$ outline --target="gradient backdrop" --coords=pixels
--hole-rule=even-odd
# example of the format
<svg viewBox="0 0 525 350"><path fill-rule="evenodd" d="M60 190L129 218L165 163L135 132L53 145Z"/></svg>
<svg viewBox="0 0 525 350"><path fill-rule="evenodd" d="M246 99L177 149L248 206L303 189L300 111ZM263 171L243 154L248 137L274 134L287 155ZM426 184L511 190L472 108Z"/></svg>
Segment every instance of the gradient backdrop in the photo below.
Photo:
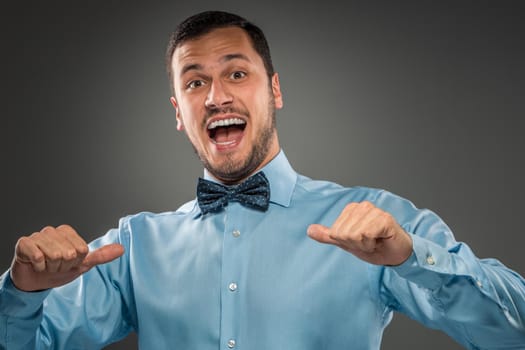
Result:
<svg viewBox="0 0 525 350"><path fill-rule="evenodd" d="M201 10L219 9L237 12L259 24L267 34L284 94L285 108L277 114L281 143L296 170L311 177L332 180L347 186L358 185L386 188L438 213L452 228L458 240L468 242L479 257L496 257L521 274L525 273L523 220L525 208L524 170L525 18L523 1L358 1L278 2L235 0L133 2L112 0L85 1L26 1L2 5L1 14L2 206L0 246L0 270L8 269L16 239L48 225L72 224L88 241L114 227L122 216L146 210L155 212L173 210L194 196L194 186L202 168L183 134L177 133L163 59L168 34L180 20ZM383 349L460 349L458 345L439 332L426 329L398 314L385 335ZM107 349L136 349L134 335Z"/></svg>

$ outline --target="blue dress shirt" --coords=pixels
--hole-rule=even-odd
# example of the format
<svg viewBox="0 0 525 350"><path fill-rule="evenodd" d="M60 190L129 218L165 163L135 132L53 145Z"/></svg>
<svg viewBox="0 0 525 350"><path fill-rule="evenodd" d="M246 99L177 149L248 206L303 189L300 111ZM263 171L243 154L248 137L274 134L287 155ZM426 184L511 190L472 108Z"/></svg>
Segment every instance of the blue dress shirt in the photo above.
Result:
<svg viewBox="0 0 525 350"><path fill-rule="evenodd" d="M493 259L477 259L466 244L456 242L449 228L431 211L417 209L411 202L383 190L360 187L345 188L330 182L315 181L297 174L282 152L263 169L270 183L272 193L268 212L255 211L232 201L222 212L202 215L195 199L176 211L157 214L143 213L123 218L118 227L90 244L93 249L115 241L125 246L125 254L113 262L96 267L67 285L47 291L28 293L16 290L6 272L0 279L0 349L96 349L125 337L132 329L137 332L141 349L167 350L180 349L203 350L231 349L260 350L379 349L383 331L391 319L393 311L399 311L429 327L441 329L468 349L525 349L525 279ZM371 265L336 247L315 242L306 235L307 227L314 222L330 226L348 203L367 200L392 214L413 239L413 255L397 268Z"/></svg>

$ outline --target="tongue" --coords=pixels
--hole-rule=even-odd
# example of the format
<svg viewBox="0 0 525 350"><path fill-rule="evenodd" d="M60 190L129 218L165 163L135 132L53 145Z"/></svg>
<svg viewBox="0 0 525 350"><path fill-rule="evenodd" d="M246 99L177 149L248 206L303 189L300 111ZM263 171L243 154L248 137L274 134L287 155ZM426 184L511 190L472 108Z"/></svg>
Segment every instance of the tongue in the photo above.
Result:
<svg viewBox="0 0 525 350"><path fill-rule="evenodd" d="M216 131L214 139L216 143L223 143L232 141L239 138L242 134L242 130L238 128L234 127L219 127Z"/></svg>

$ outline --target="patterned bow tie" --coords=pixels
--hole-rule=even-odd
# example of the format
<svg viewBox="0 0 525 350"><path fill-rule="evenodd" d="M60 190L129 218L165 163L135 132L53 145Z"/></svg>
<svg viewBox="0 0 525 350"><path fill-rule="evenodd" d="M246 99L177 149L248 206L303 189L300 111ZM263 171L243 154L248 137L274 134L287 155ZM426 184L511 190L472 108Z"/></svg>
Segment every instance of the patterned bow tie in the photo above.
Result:
<svg viewBox="0 0 525 350"><path fill-rule="evenodd" d="M197 197L199 206L201 210L202 214L218 211L226 206L229 201L236 201L247 207L262 211L266 211L269 205L270 191L269 183L265 175L261 172L259 172L238 185L227 186L203 179L199 177L197 188Z"/></svg>

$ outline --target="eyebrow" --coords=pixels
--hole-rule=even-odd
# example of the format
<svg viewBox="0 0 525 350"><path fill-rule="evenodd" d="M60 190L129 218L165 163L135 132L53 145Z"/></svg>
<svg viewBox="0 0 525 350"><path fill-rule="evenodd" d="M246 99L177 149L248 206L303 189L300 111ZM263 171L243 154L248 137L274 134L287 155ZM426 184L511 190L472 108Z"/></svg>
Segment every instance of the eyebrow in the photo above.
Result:
<svg viewBox="0 0 525 350"><path fill-rule="evenodd" d="M227 62L236 59L241 59L246 61L251 62L249 58L245 55L240 53L236 53L234 54L228 54L222 57L220 61L223 62Z"/></svg>
<svg viewBox="0 0 525 350"><path fill-rule="evenodd" d="M240 53L236 53L232 54L228 54L221 57L220 62L224 63L225 62L231 61L237 59L245 60L246 61L251 62L249 58L245 55ZM181 76L188 72L188 71L195 70L202 70L204 67L200 64L186 64L182 69L180 74Z"/></svg>
<svg viewBox="0 0 525 350"><path fill-rule="evenodd" d="M181 71L180 76L182 76L189 71L194 70L202 70L203 68L204 67L200 64L188 64L183 67Z"/></svg>

